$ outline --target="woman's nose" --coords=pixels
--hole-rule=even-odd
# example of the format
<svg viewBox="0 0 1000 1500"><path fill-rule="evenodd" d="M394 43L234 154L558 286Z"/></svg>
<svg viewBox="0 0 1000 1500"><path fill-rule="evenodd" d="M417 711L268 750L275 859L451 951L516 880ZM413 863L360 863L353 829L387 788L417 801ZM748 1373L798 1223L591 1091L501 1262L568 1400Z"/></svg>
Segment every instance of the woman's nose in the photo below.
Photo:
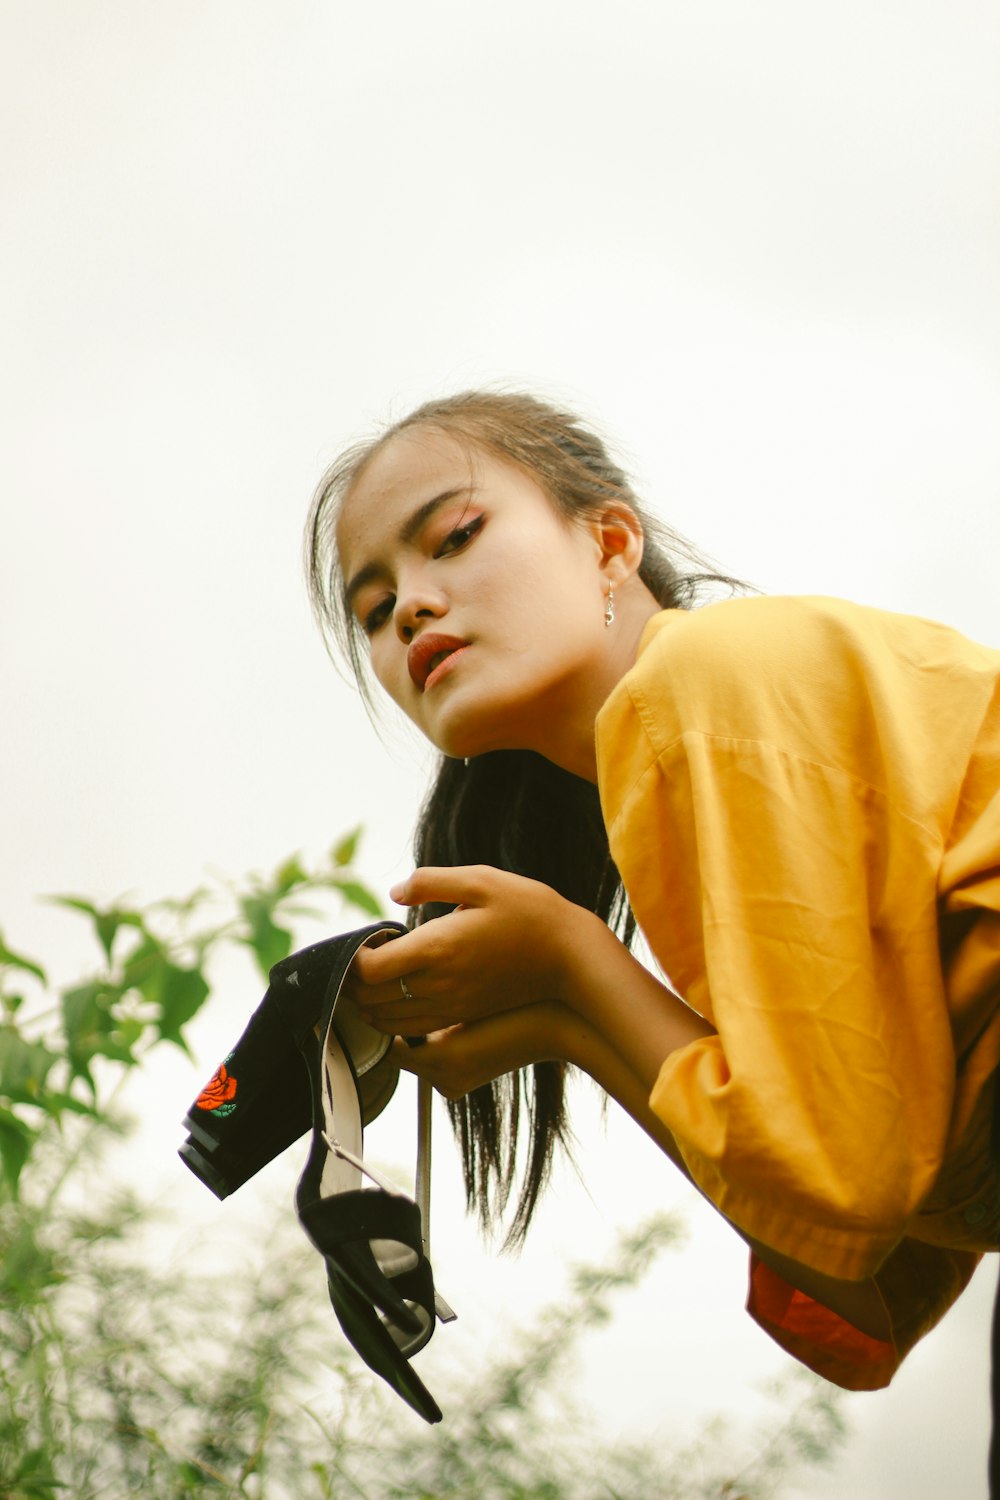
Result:
<svg viewBox="0 0 1000 1500"><path fill-rule="evenodd" d="M397 633L402 642L408 645L413 639L418 630L429 621L441 618L447 611L447 602L439 592L426 585L416 584L398 597L394 613L394 619Z"/></svg>

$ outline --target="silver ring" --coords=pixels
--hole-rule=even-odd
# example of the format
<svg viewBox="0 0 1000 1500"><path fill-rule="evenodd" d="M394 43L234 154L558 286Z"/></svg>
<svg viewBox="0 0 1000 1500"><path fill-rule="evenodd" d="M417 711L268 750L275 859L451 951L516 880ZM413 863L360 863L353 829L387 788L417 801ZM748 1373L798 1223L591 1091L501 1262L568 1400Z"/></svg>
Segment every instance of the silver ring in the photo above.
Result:
<svg viewBox="0 0 1000 1500"><path fill-rule="evenodd" d="M415 997L409 989L404 978L400 977L399 981L402 994L405 999L411 1001L415 999Z"/></svg>

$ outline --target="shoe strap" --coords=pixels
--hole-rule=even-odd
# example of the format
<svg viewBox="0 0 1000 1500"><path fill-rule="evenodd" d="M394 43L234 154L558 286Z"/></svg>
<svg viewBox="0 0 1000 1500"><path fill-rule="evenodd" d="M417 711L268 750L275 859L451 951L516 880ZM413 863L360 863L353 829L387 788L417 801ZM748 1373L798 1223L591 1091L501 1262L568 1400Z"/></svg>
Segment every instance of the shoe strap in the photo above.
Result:
<svg viewBox="0 0 1000 1500"><path fill-rule="evenodd" d="M421 1077L417 1079L417 1151L414 1195L420 1210L422 1226L423 1254L429 1259L431 1166L432 1094L431 1085Z"/></svg>
<svg viewBox="0 0 1000 1500"><path fill-rule="evenodd" d="M430 1260L430 1206L432 1111L433 1090L429 1082L422 1078L417 1079L417 1102L418 1114L415 1198L420 1211L422 1246L424 1257ZM435 1288L435 1312L441 1322L455 1321L457 1315L439 1292Z"/></svg>
<svg viewBox="0 0 1000 1500"><path fill-rule="evenodd" d="M330 1151L365 1175L386 1193L396 1197L406 1198L405 1191L392 1182L387 1176L374 1167L365 1162L363 1158L343 1145L338 1139L323 1130L322 1137Z"/></svg>

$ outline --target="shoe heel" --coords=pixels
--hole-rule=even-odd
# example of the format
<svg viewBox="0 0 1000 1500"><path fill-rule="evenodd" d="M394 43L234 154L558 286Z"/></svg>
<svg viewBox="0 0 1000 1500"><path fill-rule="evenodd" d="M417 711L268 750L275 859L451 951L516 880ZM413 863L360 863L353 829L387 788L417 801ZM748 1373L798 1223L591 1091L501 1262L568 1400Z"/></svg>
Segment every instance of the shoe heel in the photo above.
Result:
<svg viewBox="0 0 1000 1500"><path fill-rule="evenodd" d="M311 1116L307 1081L300 1054L281 1013L271 987L237 1043L192 1104L184 1120L189 1136L180 1149L181 1160L221 1199L228 1196L307 1131Z"/></svg>
<svg viewBox="0 0 1000 1500"><path fill-rule="evenodd" d="M311 1089L300 1045L319 1020L329 977L346 951L352 955L375 932L403 933L399 923L383 922L312 945L290 956L270 969L268 990L236 1044L193 1103L183 1121L189 1135L178 1152L187 1167L220 1199L226 1198L308 1131L312 1122ZM355 1011L357 1040L366 1067L366 1119L375 1117L392 1096L398 1071L385 1057L390 1041L365 1025Z"/></svg>

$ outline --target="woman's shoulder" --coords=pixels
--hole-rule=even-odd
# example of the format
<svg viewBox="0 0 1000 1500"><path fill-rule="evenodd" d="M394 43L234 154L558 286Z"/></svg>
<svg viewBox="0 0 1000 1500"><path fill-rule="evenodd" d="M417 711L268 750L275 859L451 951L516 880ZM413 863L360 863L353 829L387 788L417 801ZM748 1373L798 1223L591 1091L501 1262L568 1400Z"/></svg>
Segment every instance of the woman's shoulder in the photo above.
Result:
<svg viewBox="0 0 1000 1500"><path fill-rule="evenodd" d="M1000 666L1000 652L978 645L944 623L831 597L753 595L727 599L692 610L666 610L656 615L646 624L634 670L639 676L711 672L712 680L760 682L773 674L780 678L792 672L801 687L830 681L843 671L853 678L907 669L966 664L970 671L996 672Z"/></svg>
<svg viewBox="0 0 1000 1500"><path fill-rule="evenodd" d="M829 597L756 595L735 597L690 610L668 610L654 616L645 627L635 664L627 677L628 692L637 700L666 694L674 701L689 694L702 703L718 699L721 693L729 700L760 696L765 691L793 692L798 696L814 691L839 674L842 662L858 662L876 646L884 627L878 611Z"/></svg>
<svg viewBox="0 0 1000 1500"><path fill-rule="evenodd" d="M689 610L667 609L650 619L640 644L639 661L652 649L674 657L701 650L718 650L722 645L741 655L766 649L784 655L797 655L823 641L828 650L852 648L856 650L888 636L904 637L935 630L951 631L932 622L833 597L782 595L740 595Z"/></svg>
<svg viewBox="0 0 1000 1500"><path fill-rule="evenodd" d="M940 713L946 708L965 738L980 721L1000 675L1000 654L972 642L944 624L821 596L740 596L688 611L668 609L647 622L635 664L618 685L618 709L638 716L649 739L660 747L689 731L747 739L767 739L806 754L828 756L840 740L854 747L878 729L881 738L921 728L940 736Z"/></svg>

